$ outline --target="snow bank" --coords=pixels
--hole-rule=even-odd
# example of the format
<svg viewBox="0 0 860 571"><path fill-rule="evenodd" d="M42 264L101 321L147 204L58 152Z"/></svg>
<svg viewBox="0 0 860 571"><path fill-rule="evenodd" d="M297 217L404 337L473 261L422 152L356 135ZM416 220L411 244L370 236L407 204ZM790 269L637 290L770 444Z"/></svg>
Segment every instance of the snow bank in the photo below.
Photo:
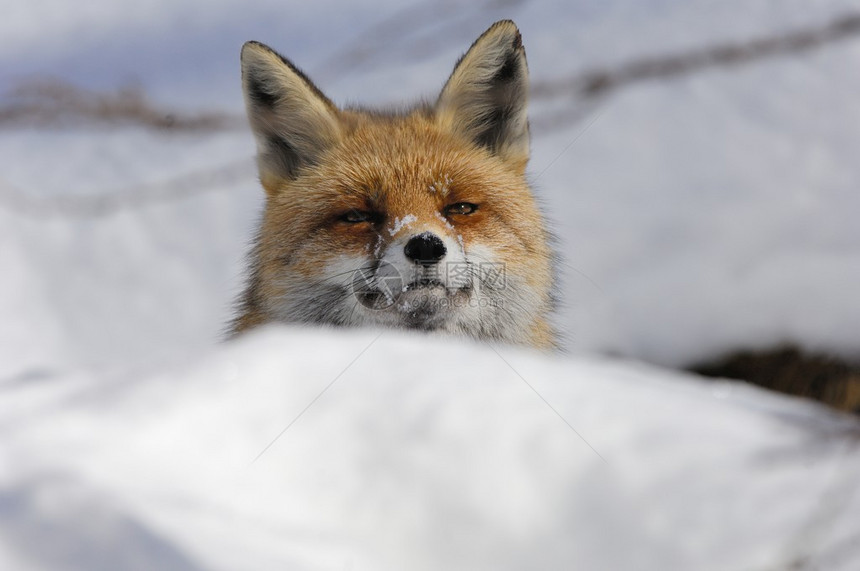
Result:
<svg viewBox="0 0 860 571"><path fill-rule="evenodd" d="M162 373L143 377L81 374L1 384L0 464L0 561L24 563L15 569L526 569L782 569L801 562L817 568L856 569L859 497L851 492L860 472L857 423L814 405L735 384L713 383L635 365L597 360L571 360L394 333L269 329Z"/></svg>

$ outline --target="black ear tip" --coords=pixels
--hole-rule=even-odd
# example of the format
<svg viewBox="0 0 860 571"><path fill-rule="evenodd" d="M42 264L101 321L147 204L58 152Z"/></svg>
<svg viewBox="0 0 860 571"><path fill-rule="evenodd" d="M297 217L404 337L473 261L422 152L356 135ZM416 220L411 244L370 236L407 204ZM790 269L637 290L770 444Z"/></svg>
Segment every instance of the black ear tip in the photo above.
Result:
<svg viewBox="0 0 860 571"><path fill-rule="evenodd" d="M517 29L513 42L513 49L518 51L523 49L523 45L521 33Z"/></svg>
<svg viewBox="0 0 860 571"><path fill-rule="evenodd" d="M521 33L516 24L512 20L506 19L497 21L486 30L479 39L480 40L486 37L495 37L498 41L505 37L509 38L510 46L513 51L524 51Z"/></svg>
<svg viewBox="0 0 860 571"><path fill-rule="evenodd" d="M491 30L499 28L507 28L513 31L518 32L517 26L513 20L507 19L503 19L497 21L491 25L489 29Z"/></svg>
<svg viewBox="0 0 860 571"><path fill-rule="evenodd" d="M256 58L265 57L268 55L272 55L283 61L286 59L266 44L256 41L247 41L242 46L240 54L240 58L243 63L249 61L256 56Z"/></svg>
<svg viewBox="0 0 860 571"><path fill-rule="evenodd" d="M254 53L259 53L263 51L272 51L267 46L259 42L255 41L246 41L242 46L240 53L240 60L244 62Z"/></svg>

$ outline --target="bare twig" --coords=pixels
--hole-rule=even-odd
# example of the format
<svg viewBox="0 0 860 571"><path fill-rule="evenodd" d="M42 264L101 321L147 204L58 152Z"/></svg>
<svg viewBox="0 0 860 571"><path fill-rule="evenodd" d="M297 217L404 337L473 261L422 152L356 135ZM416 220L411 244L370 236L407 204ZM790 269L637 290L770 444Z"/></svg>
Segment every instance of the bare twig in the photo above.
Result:
<svg viewBox="0 0 860 571"><path fill-rule="evenodd" d="M219 113L201 113L190 115L158 108L149 102L139 87L126 87L113 92L100 92L84 89L56 79L38 79L21 83L6 95L4 104L0 108L0 125L20 125L50 127L80 124L130 124L158 130L213 131L239 127L244 125L240 117Z"/></svg>
<svg viewBox="0 0 860 571"><path fill-rule="evenodd" d="M860 35L860 14L846 14L822 26L793 31L740 43L725 43L676 54L646 57L612 67L587 70L574 76L533 82L532 95L537 100L551 100L566 97L581 101L587 101L644 81L669 79L713 68L735 66L775 57L792 55ZM132 124L154 129L204 131L244 128L245 122L240 115L214 112L191 115L159 108L149 102L140 88L130 87L107 93L83 89L61 81L43 80L25 82L7 94L5 105L0 105L0 125L52 126L74 124ZM430 24L450 28L459 24L459 20L438 16L441 7L434 2L426 2L396 12L352 41L320 64L319 76L339 76L390 53L392 41L403 43L406 29L410 29L409 37L416 42L414 27L404 26L404 21L417 19L426 20L423 30ZM554 129L574 122L583 115L572 109L536 118L535 125ZM441 31L433 34L434 44L421 43L420 49L428 54L448 44L440 41ZM498 7L502 0L490 0L481 6L482 10ZM405 47L397 52L406 52L414 58L415 50Z"/></svg>
<svg viewBox="0 0 860 571"><path fill-rule="evenodd" d="M791 55L860 35L860 14L846 14L820 27L798 30L778 35L751 40L745 43L726 43L698 49L685 53L651 57L631 61L613 68L590 70L573 77L538 82L533 85L532 93L534 97L547 99L562 96L571 96L575 98L588 98L606 94L639 82L656 79L667 79L713 68L740 65L768 58Z"/></svg>
<svg viewBox="0 0 860 571"><path fill-rule="evenodd" d="M599 101L600 97L642 81L668 79L712 68L745 64L767 58L794 54L860 35L860 14L846 14L820 27L799 30L740 43L721 44L684 53L639 59L611 68L590 70L572 77L534 82L532 93L535 99L563 102L564 95L581 103L547 115L538 115L533 122L540 132L562 128L588 115L583 109ZM52 126L74 124L127 124L162 130L211 131L245 127L245 120L241 116L222 113L203 113L189 115L158 108L146 99L141 89L133 87L105 93L82 89L57 80L41 80L23 83L7 94L6 103L0 106L0 125ZM120 192L76 197L68 196L39 200L6 184L0 184L0 201L8 208L31 215L101 216L126 208L185 196L206 191L205 185L215 186L226 177L236 177L236 165L209 170L160 185L148 185ZM351 57L340 58L357 47L353 43L323 64L321 72L332 72L377 58L382 54L377 36L402 40L401 23L405 19L428 15L435 4L427 2L396 13L355 40L369 43L368 52L359 50ZM514 0L488 0L481 9L490 9ZM457 21L442 17L434 21L449 27Z"/></svg>

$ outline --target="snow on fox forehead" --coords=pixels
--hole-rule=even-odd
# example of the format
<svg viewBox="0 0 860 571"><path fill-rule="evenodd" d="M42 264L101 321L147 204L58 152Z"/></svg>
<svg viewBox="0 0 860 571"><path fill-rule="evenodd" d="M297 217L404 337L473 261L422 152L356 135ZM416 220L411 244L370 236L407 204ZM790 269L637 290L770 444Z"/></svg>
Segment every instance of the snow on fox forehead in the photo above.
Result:
<svg viewBox="0 0 860 571"><path fill-rule="evenodd" d="M451 181L450 175L446 173L441 177L437 177L434 181L429 184L428 188L429 192L433 193L437 193L444 197L449 193Z"/></svg>

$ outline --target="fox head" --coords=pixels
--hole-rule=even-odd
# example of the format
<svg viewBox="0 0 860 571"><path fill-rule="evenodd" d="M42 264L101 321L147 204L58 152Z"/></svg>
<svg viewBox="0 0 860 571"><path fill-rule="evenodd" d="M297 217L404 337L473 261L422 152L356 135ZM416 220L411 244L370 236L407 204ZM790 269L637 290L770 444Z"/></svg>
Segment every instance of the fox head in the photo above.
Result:
<svg viewBox="0 0 860 571"><path fill-rule="evenodd" d="M436 101L404 112L383 112L337 107L293 64L263 44L248 41L242 49L242 81L248 117L257 142L260 179L266 193L265 211L251 263L251 275L233 327L235 333L269 321L385 326L443 332L546 348L555 345L550 321L552 273L547 231L525 177L530 145L527 115L528 71L520 34L513 21L499 21L479 37L457 64Z"/></svg>

